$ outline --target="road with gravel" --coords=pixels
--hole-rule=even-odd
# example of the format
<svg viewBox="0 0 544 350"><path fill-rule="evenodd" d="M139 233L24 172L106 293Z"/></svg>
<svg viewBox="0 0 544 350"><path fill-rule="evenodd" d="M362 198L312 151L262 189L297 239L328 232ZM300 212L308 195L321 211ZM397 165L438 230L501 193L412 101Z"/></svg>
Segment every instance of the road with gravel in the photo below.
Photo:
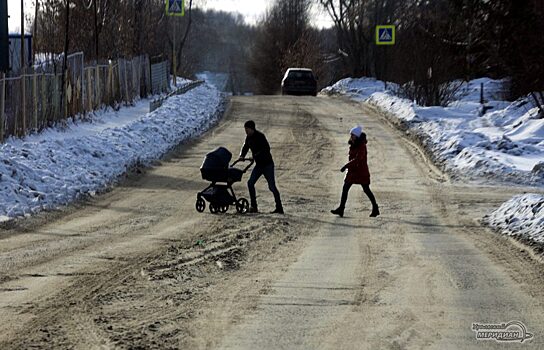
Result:
<svg viewBox="0 0 544 350"><path fill-rule="evenodd" d="M544 278L542 262L527 247L488 230L479 222L483 216L513 195L531 190L518 187L476 185L451 180L428 161L421 149L371 106L330 97L253 96L232 98L224 119L202 137L180 146L155 165L127 178L111 191L65 209L21 221L0 230L0 349L87 349L98 348L141 349L431 349L544 348ZM252 118L269 139L276 166L277 184L284 200L285 215L267 214L274 209L273 197L262 178L257 185L260 214L239 215L231 208L226 214L196 213L196 193L207 186L198 169L206 152L223 145L237 155L245 135L242 123ZM370 204L360 188L352 187L344 218L329 214L338 204L344 175L339 170L347 158L348 130L361 123L367 135L372 187L383 214L370 219ZM534 338L502 345L494 340L477 340L472 323L501 323L515 320L522 322ZM234 187L237 194L247 197L246 176Z"/></svg>

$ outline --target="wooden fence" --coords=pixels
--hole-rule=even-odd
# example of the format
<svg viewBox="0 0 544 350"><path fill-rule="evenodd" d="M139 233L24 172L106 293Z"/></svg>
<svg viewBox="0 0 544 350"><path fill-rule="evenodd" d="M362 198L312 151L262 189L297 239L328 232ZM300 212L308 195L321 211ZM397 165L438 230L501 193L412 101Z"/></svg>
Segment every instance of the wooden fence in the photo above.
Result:
<svg viewBox="0 0 544 350"><path fill-rule="evenodd" d="M14 77L7 77L0 74L0 142L11 136L20 137L36 132L69 118L84 116L88 113L106 106L117 108L123 104L130 104L136 99L146 97L154 93L151 81L151 66L147 55L140 56L130 59L119 59L114 61L100 62L85 65L82 52L68 56L67 60L68 64L63 87L62 74L57 70L60 65L58 61L41 65L27 71L22 75ZM166 83L168 87L168 78L165 74Z"/></svg>
<svg viewBox="0 0 544 350"><path fill-rule="evenodd" d="M205 82L201 80L196 80L198 81L192 81L184 84L176 89L172 91L168 94L153 100L150 102L150 106L149 108L150 112L151 112L157 109L163 105L164 101L165 101L169 98L175 95L180 95L185 93L199 86Z"/></svg>

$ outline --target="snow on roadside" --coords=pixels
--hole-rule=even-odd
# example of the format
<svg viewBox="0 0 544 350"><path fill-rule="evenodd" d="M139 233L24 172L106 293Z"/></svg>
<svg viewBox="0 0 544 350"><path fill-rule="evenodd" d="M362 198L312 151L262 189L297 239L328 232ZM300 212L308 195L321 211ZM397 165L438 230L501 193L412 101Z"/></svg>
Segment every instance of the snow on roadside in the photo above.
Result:
<svg viewBox="0 0 544 350"><path fill-rule="evenodd" d="M445 107L436 106L422 107L409 100L395 96L391 90L385 91L383 82L367 78L355 79L347 78L321 91L325 93L346 95L353 99L367 102L376 106L406 126L422 143L440 165L454 177L476 180L485 180L492 179L498 182L504 182L529 185L544 185L544 119L536 119L537 109L528 98L522 98L512 103L501 100L503 81L484 78L465 83L459 91L455 100ZM480 86L483 82L487 105L493 108L484 115L480 116ZM393 84L387 84L390 89L396 90L397 86Z"/></svg>
<svg viewBox="0 0 544 350"><path fill-rule="evenodd" d="M220 91L226 91L229 79L229 74L225 73L205 71L196 74L196 79L202 80L218 89Z"/></svg>
<svg viewBox="0 0 544 350"><path fill-rule="evenodd" d="M113 183L133 166L139 164L148 164L153 160L158 159L173 147L187 139L199 135L211 126L217 120L223 101L223 95L216 89L206 84L198 87L182 95L170 97L159 109L149 113L143 101L136 103L135 107L101 113L89 123L68 123L68 130L51 129L22 139L10 139L0 147L0 218L4 220L34 213L44 209L53 209L71 202L87 195L92 195Z"/></svg>
<svg viewBox="0 0 544 350"><path fill-rule="evenodd" d="M370 97L374 92L383 92L385 88L385 83L372 78L347 78L339 81L333 85L322 89L321 92L329 95L336 94L346 95L356 100L363 101Z"/></svg>
<svg viewBox="0 0 544 350"><path fill-rule="evenodd" d="M544 196L537 194L522 194L514 197L500 206L499 208L483 219L488 225L504 234L521 239L525 241L534 242L544 246Z"/></svg>

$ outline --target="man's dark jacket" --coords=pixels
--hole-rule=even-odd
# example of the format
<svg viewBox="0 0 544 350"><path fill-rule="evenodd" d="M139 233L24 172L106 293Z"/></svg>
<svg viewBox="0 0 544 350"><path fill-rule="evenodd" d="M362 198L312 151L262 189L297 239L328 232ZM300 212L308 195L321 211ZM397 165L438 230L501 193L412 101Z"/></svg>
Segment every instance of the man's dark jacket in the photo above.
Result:
<svg viewBox="0 0 544 350"><path fill-rule="evenodd" d="M250 149L251 150L257 167L265 167L273 163L272 156L270 152L270 146L264 134L256 130L255 130L252 136L247 136L244 144L242 148L240 156L245 157Z"/></svg>

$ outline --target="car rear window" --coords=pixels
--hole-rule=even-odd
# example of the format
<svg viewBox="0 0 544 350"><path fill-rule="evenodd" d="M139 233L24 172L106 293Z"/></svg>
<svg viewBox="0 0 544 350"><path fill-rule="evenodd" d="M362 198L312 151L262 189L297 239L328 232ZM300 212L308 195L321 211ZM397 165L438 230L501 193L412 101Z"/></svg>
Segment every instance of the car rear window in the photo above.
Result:
<svg viewBox="0 0 544 350"><path fill-rule="evenodd" d="M290 71L288 75L288 78L303 79L313 79L313 75L312 72L306 71Z"/></svg>

